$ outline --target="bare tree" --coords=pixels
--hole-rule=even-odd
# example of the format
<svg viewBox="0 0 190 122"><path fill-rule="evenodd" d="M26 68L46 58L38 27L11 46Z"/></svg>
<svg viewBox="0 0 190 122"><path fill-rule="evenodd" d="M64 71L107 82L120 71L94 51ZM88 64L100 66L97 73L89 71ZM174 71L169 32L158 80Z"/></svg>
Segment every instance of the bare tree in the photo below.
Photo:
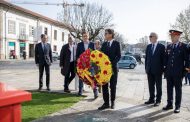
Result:
<svg viewBox="0 0 190 122"><path fill-rule="evenodd" d="M99 34L97 35L96 39L100 40L102 42L106 41L105 40L105 30L101 30Z"/></svg>
<svg viewBox="0 0 190 122"><path fill-rule="evenodd" d="M139 43L136 44L137 47L142 49L142 50L144 53L148 44L149 38L148 40L148 36L145 36L139 39Z"/></svg>
<svg viewBox="0 0 190 122"><path fill-rule="evenodd" d="M67 11L67 24L71 26L70 34L75 38L82 40L82 38L81 33L84 31L89 31L90 36L90 40L94 40L101 31L102 30L106 28L111 27L113 26L112 22L113 16L109 11L102 6L97 4L98 3L85 3L85 6L83 7L69 7ZM64 12L62 12L58 14L58 18L60 21L64 21Z"/></svg>
<svg viewBox="0 0 190 122"><path fill-rule="evenodd" d="M172 25L170 26L174 29L177 29L183 31L182 38L181 36L182 41L189 42L190 42L190 5L188 8L183 11L177 16L176 21L174 25Z"/></svg>
<svg viewBox="0 0 190 122"><path fill-rule="evenodd" d="M125 45L127 43L127 39L125 39L123 35L119 33L116 33L115 36L115 40L119 42L120 42L121 48L123 50L126 48Z"/></svg>

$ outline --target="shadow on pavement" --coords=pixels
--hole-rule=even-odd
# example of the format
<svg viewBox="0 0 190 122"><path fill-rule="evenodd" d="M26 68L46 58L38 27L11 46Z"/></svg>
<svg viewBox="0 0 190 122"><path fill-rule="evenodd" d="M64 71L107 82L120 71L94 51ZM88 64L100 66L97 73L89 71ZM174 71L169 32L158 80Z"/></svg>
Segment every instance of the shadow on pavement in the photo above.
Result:
<svg viewBox="0 0 190 122"><path fill-rule="evenodd" d="M50 117L46 117L40 120L36 121L37 122L76 122L150 122L162 119L163 118L169 116L173 114L173 111L165 112L164 112L161 110L159 110L152 112L142 114L142 112L152 108L149 106L138 105L136 106L118 110L107 110L103 111L95 110L90 110L73 113L66 114L62 113L59 115L52 116ZM141 111L141 115L137 113ZM133 115L134 114L136 115Z"/></svg>

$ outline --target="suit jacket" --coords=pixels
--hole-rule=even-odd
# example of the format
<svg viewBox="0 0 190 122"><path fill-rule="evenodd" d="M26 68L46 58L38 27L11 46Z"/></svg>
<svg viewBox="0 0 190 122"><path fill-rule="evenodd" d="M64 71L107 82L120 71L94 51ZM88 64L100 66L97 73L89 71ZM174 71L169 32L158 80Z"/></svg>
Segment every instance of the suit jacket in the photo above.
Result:
<svg viewBox="0 0 190 122"><path fill-rule="evenodd" d="M109 58L112 64L113 71L117 71L117 64L121 57L121 53L120 44L119 42L114 40L112 43L111 47L108 46L108 42L107 41L102 44L102 46L101 51L106 54Z"/></svg>
<svg viewBox="0 0 190 122"><path fill-rule="evenodd" d="M60 54L60 67L64 67L61 69L61 74L65 76L68 72L70 67L71 52L69 48L69 44L65 44L62 48ZM73 55L74 57L76 52L75 51L76 51L74 47L74 49L73 52L74 50L74 55ZM73 56L74 60L75 62L75 59Z"/></svg>
<svg viewBox="0 0 190 122"><path fill-rule="evenodd" d="M145 65L145 69L147 74L151 73L157 75L161 75L163 73L164 69L164 64L165 50L165 46L161 44L158 43L155 49L154 54L152 54L152 44L149 44L146 49Z"/></svg>
<svg viewBox="0 0 190 122"><path fill-rule="evenodd" d="M36 43L35 50L35 63L41 65L45 64L45 63L49 65L52 63L52 54L51 45L47 43L46 47L46 51L45 53L42 47L42 45L43 44L39 43L37 45Z"/></svg>
<svg viewBox="0 0 190 122"><path fill-rule="evenodd" d="M85 51L84 42L80 42L79 44L78 42L76 54L76 59L78 59L81 54ZM88 48L92 49L93 51L94 49L94 43L93 42L89 42Z"/></svg>
<svg viewBox="0 0 190 122"><path fill-rule="evenodd" d="M188 58L187 49L187 45L181 42L179 42L178 46L174 49L173 50L173 45L171 44L168 45L166 51L165 62L166 72L166 76L171 76L171 75L179 78L183 78L185 70L188 66Z"/></svg>

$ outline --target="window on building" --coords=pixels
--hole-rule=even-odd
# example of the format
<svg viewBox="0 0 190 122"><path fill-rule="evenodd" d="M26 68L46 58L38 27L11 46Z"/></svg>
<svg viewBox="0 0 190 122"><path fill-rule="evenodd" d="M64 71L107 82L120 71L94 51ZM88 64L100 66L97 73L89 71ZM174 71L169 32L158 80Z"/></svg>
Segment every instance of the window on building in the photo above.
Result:
<svg viewBox="0 0 190 122"><path fill-rule="evenodd" d="M57 51L57 47L58 46L54 45L53 50L54 51L56 52Z"/></svg>
<svg viewBox="0 0 190 122"><path fill-rule="evenodd" d="M64 41L64 32L62 32L62 41Z"/></svg>
<svg viewBox="0 0 190 122"><path fill-rule="evenodd" d="M19 24L19 34L22 35L26 35L26 24L20 23Z"/></svg>
<svg viewBox="0 0 190 122"><path fill-rule="evenodd" d="M29 26L29 36L32 37L34 36L34 27L33 26Z"/></svg>
<svg viewBox="0 0 190 122"><path fill-rule="evenodd" d="M44 34L48 35L48 28L46 26L44 29Z"/></svg>
<svg viewBox="0 0 190 122"><path fill-rule="evenodd" d="M57 40L57 30L54 30L54 40Z"/></svg>
<svg viewBox="0 0 190 122"><path fill-rule="evenodd" d="M12 20L8 20L8 33L11 34L16 34L16 22Z"/></svg>

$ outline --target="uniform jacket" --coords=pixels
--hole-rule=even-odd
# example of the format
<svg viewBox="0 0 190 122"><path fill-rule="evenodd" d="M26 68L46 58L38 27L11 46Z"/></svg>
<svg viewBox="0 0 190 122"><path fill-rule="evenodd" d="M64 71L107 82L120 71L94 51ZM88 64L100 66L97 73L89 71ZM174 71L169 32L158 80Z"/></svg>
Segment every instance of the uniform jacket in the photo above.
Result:
<svg viewBox="0 0 190 122"><path fill-rule="evenodd" d="M173 48L173 44L169 44L166 49L165 63L166 71L166 76L168 75L172 76L170 75L182 78L184 74L185 68L189 67L188 66L188 58L187 49L187 45L181 42L179 42L179 43L175 49Z"/></svg>

